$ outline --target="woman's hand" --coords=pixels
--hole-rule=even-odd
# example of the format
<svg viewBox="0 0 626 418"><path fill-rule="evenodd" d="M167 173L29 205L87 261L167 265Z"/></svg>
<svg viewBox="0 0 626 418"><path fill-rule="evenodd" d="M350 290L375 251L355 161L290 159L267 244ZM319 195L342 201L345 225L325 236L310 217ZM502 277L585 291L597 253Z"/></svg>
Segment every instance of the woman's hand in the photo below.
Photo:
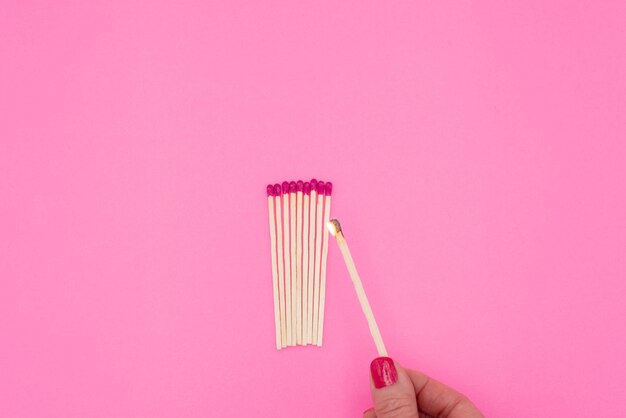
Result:
<svg viewBox="0 0 626 418"><path fill-rule="evenodd" d="M483 416L467 397L419 372L405 369L388 357L381 357L372 361L370 383L374 407L364 412L364 418L422 418L427 417L450 418L483 418Z"/></svg>

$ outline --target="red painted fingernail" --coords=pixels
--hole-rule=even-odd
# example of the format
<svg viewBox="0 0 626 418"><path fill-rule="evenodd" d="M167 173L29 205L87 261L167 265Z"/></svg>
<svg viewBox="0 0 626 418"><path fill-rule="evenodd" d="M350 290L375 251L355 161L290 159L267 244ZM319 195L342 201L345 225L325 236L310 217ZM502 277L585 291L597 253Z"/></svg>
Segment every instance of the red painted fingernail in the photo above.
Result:
<svg viewBox="0 0 626 418"><path fill-rule="evenodd" d="M396 369L394 363L392 359L388 357L380 357L373 360L370 366L372 379L376 388L381 388L395 384L398 378Z"/></svg>

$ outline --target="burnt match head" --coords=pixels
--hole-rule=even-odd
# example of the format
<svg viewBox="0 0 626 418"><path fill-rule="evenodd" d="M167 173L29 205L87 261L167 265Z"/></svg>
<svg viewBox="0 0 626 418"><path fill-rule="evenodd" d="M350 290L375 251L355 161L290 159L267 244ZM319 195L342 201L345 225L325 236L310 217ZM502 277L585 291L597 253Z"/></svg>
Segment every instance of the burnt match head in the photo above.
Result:
<svg viewBox="0 0 626 418"><path fill-rule="evenodd" d="M329 220L326 226L332 236L336 236L337 234L342 233L341 225L337 219L332 219L330 220Z"/></svg>
<svg viewBox="0 0 626 418"><path fill-rule="evenodd" d="M325 185L325 195L327 196L331 196L332 192L332 183L330 182L326 182Z"/></svg>
<svg viewBox="0 0 626 418"><path fill-rule="evenodd" d="M303 187L304 183L300 180L296 183L297 192L301 192L303 191Z"/></svg>
<svg viewBox="0 0 626 418"><path fill-rule="evenodd" d="M274 187L274 196L280 196L282 192L282 189L280 184L275 184Z"/></svg>
<svg viewBox="0 0 626 418"><path fill-rule="evenodd" d="M268 184L266 189L267 193L268 198L269 197L273 196L274 192L274 186L270 184Z"/></svg>
<svg viewBox="0 0 626 418"><path fill-rule="evenodd" d="M325 191L325 183L322 181L320 181L317 183L316 190L319 196L320 195L324 195Z"/></svg>
<svg viewBox="0 0 626 418"><path fill-rule="evenodd" d="M309 195L310 195L311 189L311 184L309 182L305 182L303 186L303 188L304 194Z"/></svg>
<svg viewBox="0 0 626 418"><path fill-rule="evenodd" d="M285 194L289 192L289 182L285 181L282 184L282 193Z"/></svg>
<svg viewBox="0 0 626 418"><path fill-rule="evenodd" d="M291 193L295 193L297 191L297 187L296 182L292 181L289 184L289 192Z"/></svg>

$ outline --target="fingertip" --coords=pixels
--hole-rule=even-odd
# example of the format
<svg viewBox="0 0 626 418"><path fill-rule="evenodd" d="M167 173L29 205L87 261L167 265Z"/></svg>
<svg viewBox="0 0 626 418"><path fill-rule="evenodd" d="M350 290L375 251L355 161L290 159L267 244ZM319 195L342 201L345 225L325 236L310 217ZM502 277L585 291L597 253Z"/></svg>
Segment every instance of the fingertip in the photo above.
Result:
<svg viewBox="0 0 626 418"><path fill-rule="evenodd" d="M371 362L370 369L370 386L372 398L377 417L398 416L410 418L418 418L417 405L414 388L404 369L399 366L394 360L388 357L378 357Z"/></svg>
<svg viewBox="0 0 626 418"><path fill-rule="evenodd" d="M370 374L374 384L377 389L393 385L398 380L398 376L394 360L388 357L378 357L373 360L370 365Z"/></svg>

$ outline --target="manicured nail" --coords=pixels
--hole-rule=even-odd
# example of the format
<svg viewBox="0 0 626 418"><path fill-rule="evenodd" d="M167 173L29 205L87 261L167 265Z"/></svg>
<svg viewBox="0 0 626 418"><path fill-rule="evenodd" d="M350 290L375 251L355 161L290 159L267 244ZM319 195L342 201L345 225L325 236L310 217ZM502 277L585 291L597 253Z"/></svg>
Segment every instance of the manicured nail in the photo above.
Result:
<svg viewBox="0 0 626 418"><path fill-rule="evenodd" d="M397 380L397 372L392 359L388 357L380 357L373 360L370 366L372 379L376 388L381 388L395 384Z"/></svg>

